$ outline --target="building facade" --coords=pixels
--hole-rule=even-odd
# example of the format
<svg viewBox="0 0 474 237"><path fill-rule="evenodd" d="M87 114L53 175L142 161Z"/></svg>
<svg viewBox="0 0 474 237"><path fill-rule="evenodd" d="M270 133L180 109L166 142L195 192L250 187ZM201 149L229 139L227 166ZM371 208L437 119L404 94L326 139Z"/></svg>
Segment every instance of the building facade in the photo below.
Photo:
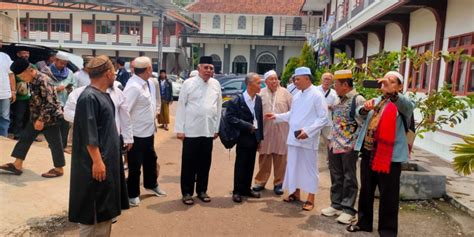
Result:
<svg viewBox="0 0 474 237"><path fill-rule="evenodd" d="M316 34L321 24L321 15L301 11L305 0L286 0L278 1L268 0L254 1L236 0L232 1L218 0L199 0L185 7L199 22L199 31L188 35L188 42L199 46L200 55L213 56L216 74L244 74L250 72L256 72L262 74L271 69L275 69L278 73L282 72L289 58L299 55L308 34Z"/></svg>
<svg viewBox="0 0 474 237"><path fill-rule="evenodd" d="M98 55L105 54L112 58L123 58L127 61L139 56L149 56L156 64L158 56L158 46L157 46L159 31L157 18L130 14L119 14L105 13L41 6L6 3L0 3L0 12L14 20L14 24L11 38L5 42L16 42L41 45L56 48L60 47L80 56L87 55ZM184 70L190 70L191 64L191 54L190 47L185 45L182 36L182 32L197 27L193 22L174 12L167 12L164 17L163 38L163 68L170 72L178 73Z"/></svg>
<svg viewBox="0 0 474 237"><path fill-rule="evenodd" d="M428 50L434 51L455 52L461 49L464 54L474 55L474 0L438 0L434 1L414 0L336 0L326 1L308 0L306 8L313 8L319 3L319 7L325 3L323 21L328 20L331 15L336 19L332 32L332 49L333 53L345 52L359 63L367 62L374 55L382 51L399 51L406 47L414 49L420 54ZM414 71L409 61L400 66L400 72L410 80L405 80L405 89L409 91L416 91L417 96L425 96L425 93L434 89L439 89L446 84L450 85L453 93L459 96L464 96L474 93L474 63L465 61L457 61L446 63L442 60L431 65L423 65L419 71ZM450 151L450 147L453 143L460 142L463 137L474 133L474 112L472 110L469 118L453 128L447 126L434 133L427 133L425 139L416 138L416 145L449 160L454 156ZM421 115L417 112L415 117L419 119Z"/></svg>

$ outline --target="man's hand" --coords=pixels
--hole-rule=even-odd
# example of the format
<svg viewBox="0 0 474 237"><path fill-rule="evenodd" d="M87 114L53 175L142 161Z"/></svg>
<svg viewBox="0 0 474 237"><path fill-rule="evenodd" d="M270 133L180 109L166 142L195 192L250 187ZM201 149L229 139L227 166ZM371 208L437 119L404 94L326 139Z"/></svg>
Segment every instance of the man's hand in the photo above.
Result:
<svg viewBox="0 0 474 237"><path fill-rule="evenodd" d="M308 137L308 136L303 129L299 130L301 131L299 135L297 137L298 141L299 140L307 139Z"/></svg>
<svg viewBox="0 0 474 237"><path fill-rule="evenodd" d="M11 92L11 96L10 100L12 104L16 101L16 92L14 91Z"/></svg>
<svg viewBox="0 0 474 237"><path fill-rule="evenodd" d="M126 147L126 150L129 151L130 151L133 146L133 143L126 143L125 142L124 147Z"/></svg>
<svg viewBox="0 0 474 237"><path fill-rule="evenodd" d="M391 94L396 92L396 87L395 89L391 83L389 83L389 78L379 78L377 80L379 84L382 84L381 89L381 91L385 94Z"/></svg>
<svg viewBox="0 0 474 237"><path fill-rule="evenodd" d="M366 111L370 111L374 109L375 105L375 103L374 99L373 99L366 101L364 104L364 108Z"/></svg>
<svg viewBox="0 0 474 237"><path fill-rule="evenodd" d="M100 182L104 181L106 178L106 169L105 165L101 159L100 161L93 163L92 168L92 175L94 179Z"/></svg>
<svg viewBox="0 0 474 237"><path fill-rule="evenodd" d="M218 133L215 133L213 139L217 139L218 137Z"/></svg>
<svg viewBox="0 0 474 237"><path fill-rule="evenodd" d="M37 120L34 124L34 129L38 131L42 131L44 127L44 122L39 120Z"/></svg>
<svg viewBox="0 0 474 237"><path fill-rule="evenodd" d="M271 113L268 113L264 115L264 119L267 120L274 120L276 118L275 114Z"/></svg>
<svg viewBox="0 0 474 237"><path fill-rule="evenodd" d="M185 135L184 133L177 133L177 138L182 141L184 141Z"/></svg>
<svg viewBox="0 0 474 237"><path fill-rule="evenodd" d="M65 86L64 85L60 85L56 87L56 91L58 92L62 92L65 88Z"/></svg>

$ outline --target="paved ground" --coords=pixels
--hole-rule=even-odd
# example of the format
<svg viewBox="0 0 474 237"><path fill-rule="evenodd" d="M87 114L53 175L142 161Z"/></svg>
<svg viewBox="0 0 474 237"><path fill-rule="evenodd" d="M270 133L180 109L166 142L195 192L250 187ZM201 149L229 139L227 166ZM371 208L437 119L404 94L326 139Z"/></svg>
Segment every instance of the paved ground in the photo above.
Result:
<svg viewBox="0 0 474 237"><path fill-rule="evenodd" d="M274 196L272 192L267 190L261 199L248 200L240 204L233 203L231 199L232 182L235 153L226 151L217 139L214 144L213 160L210 176L209 193L213 198L211 203L205 204L196 199L196 205L189 207L183 205L180 200L179 182L181 145L171 132L160 130L155 141L161 167L159 182L168 193L168 197L158 198L142 192L140 206L126 211L120 216L118 222L113 227L113 236L241 236L343 236L348 235L343 226L336 223L334 219L320 216L320 210L329 204L329 173L324 161L320 161L320 189L316 197L316 208L311 212L301 211L301 204L289 204L282 202L282 198ZM78 235L77 226L67 222L64 216L67 209L69 172L62 178L49 180L39 177L42 172L50 168L52 162L45 141L32 148L26 164L25 173L20 177L0 174L0 204L3 208L0 212L0 235L49 235ZM462 228L445 214L453 209L450 205L444 206L448 211L439 211L437 202L402 203L400 214L400 236L461 236ZM0 163L10 160L8 156L15 142L0 139ZM363 233L350 236L378 236L375 234Z"/></svg>

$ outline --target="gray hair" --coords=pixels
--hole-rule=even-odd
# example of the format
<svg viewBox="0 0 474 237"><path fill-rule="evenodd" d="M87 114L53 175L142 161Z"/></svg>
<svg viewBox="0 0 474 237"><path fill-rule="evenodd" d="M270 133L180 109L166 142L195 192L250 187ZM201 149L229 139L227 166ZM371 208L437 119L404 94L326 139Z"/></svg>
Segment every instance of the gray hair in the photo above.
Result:
<svg viewBox="0 0 474 237"><path fill-rule="evenodd" d="M255 76L258 76L258 74L253 72L251 72L247 74L245 78L245 84L247 85L252 81Z"/></svg>

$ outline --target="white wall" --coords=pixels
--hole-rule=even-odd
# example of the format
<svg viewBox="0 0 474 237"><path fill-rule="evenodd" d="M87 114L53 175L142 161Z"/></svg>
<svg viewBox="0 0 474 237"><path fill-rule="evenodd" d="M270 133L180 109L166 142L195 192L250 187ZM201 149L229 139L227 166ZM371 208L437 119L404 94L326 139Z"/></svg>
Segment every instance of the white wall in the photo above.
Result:
<svg viewBox="0 0 474 237"><path fill-rule="evenodd" d="M401 51L402 47L402 32L400 28L397 24L393 23L391 23L386 25L385 30L384 50L387 51Z"/></svg>
<svg viewBox="0 0 474 237"><path fill-rule="evenodd" d="M287 46L285 47L284 48L284 56L283 67L285 66L289 59L289 58L294 57L298 57L301 53L302 47L298 47L292 46L293 47Z"/></svg>
<svg viewBox="0 0 474 237"><path fill-rule="evenodd" d="M153 37L152 31L153 29L153 21L154 19L150 17L144 17L143 27L144 25L143 34L143 43L147 44L151 44L153 41L152 37Z"/></svg>
<svg viewBox="0 0 474 237"><path fill-rule="evenodd" d="M354 57L355 59L359 59L363 57L364 52L364 48L362 42L358 40L355 40L355 52Z"/></svg>
<svg viewBox="0 0 474 237"><path fill-rule="evenodd" d="M232 62L233 62L235 57L239 55L243 56L246 58L247 64L247 70L249 70L250 66L250 46L248 45L231 45L230 56L230 62L228 62L230 71L232 72Z"/></svg>
<svg viewBox="0 0 474 237"><path fill-rule="evenodd" d="M376 34L372 33L368 33L368 37L367 48L368 46L367 53L367 57L371 56L372 55L379 53L380 42Z"/></svg>
<svg viewBox="0 0 474 237"><path fill-rule="evenodd" d="M205 33L222 34L224 33L224 14L205 14L201 14L201 33ZM216 29L213 29L213 25L212 24L214 15L219 15L220 17L220 28Z"/></svg>
<svg viewBox="0 0 474 237"><path fill-rule="evenodd" d="M205 55L209 56L213 54L215 54L219 56L222 62L224 61L224 45L220 44L206 44L205 47ZM222 71L224 69L223 65L222 67Z"/></svg>
<svg viewBox="0 0 474 237"><path fill-rule="evenodd" d="M419 10L415 11L410 14L410 26L409 39L408 46L416 45L428 42L434 41L436 30L436 21L434 16L432 12L428 10L424 9Z"/></svg>

